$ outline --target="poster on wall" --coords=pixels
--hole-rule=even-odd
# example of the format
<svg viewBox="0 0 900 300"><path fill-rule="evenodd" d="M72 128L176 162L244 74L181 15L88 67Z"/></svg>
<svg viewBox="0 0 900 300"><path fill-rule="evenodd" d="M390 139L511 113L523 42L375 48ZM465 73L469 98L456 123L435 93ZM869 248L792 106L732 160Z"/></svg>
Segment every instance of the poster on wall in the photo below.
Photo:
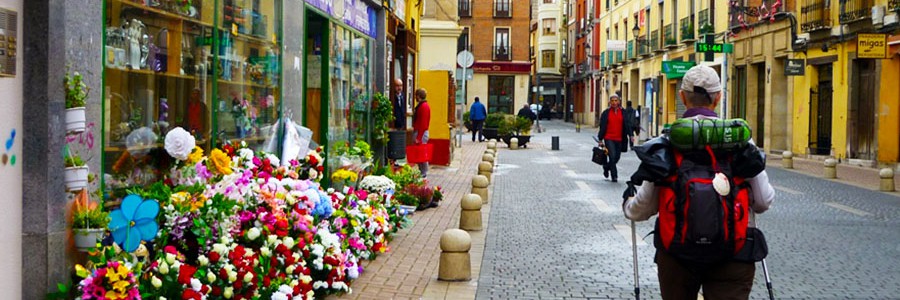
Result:
<svg viewBox="0 0 900 300"><path fill-rule="evenodd" d="M406 14L406 1L404 0L394 0L394 13L401 21L405 22Z"/></svg>

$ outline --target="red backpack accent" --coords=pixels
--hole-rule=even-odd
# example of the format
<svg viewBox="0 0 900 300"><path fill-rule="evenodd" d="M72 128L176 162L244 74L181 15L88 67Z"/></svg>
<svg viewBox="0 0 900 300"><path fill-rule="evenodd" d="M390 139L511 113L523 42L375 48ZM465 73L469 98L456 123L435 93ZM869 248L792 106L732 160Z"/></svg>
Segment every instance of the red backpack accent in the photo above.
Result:
<svg viewBox="0 0 900 300"><path fill-rule="evenodd" d="M731 176L730 162L733 156L729 153L715 153L708 145L705 152L693 152L685 155L675 149L676 173L656 185L660 187L659 196L659 214L656 225L654 241L655 246L682 260L700 263L715 263L730 260L745 244L749 219L749 187L744 178ZM716 172L725 174L731 187L729 194L722 196L712 187ZM730 163L718 165L719 158L723 158Z"/></svg>

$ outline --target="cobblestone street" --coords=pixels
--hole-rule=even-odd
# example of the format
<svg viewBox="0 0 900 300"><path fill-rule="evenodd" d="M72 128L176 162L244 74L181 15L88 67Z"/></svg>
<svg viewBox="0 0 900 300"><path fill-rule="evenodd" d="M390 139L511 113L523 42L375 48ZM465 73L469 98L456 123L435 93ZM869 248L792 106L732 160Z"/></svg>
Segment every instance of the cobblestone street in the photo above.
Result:
<svg viewBox="0 0 900 300"><path fill-rule="evenodd" d="M476 299L633 299L633 279L630 228L620 209L624 181L637 167L638 161L633 152L624 153L619 165L620 183L604 180L599 167L589 161L595 129L586 128L577 134L571 124L544 121L546 131L534 136L527 150L501 150L494 176L491 213ZM900 293L900 243L897 218L900 214L900 197L895 193L884 193L858 187L868 185L863 183L851 185L782 169L770 161L768 171L777 195L771 210L757 219L767 236L770 252L767 260L777 299L896 299ZM642 297L649 299L659 299L651 236L638 243ZM766 299L766 291L762 268L758 263L752 299ZM639 238L652 231L653 221L637 223ZM560 136L560 151L550 151L551 136ZM845 179L851 181L865 180L860 178Z"/></svg>

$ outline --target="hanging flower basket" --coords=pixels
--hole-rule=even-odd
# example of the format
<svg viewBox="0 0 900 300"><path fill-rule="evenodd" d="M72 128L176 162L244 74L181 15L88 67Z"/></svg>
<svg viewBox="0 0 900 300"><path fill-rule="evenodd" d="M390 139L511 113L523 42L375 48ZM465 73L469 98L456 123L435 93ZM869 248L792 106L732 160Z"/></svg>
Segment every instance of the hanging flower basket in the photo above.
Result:
<svg viewBox="0 0 900 300"><path fill-rule="evenodd" d="M79 229L73 229L74 234L75 246L80 250L84 251L96 247L97 242L101 239L105 230L100 228L91 228L85 229L81 228Z"/></svg>
<svg viewBox="0 0 900 300"><path fill-rule="evenodd" d="M88 178L89 170L87 166L81 166L79 167L70 167L65 169L64 176L66 187L68 191L79 191L83 189L87 186L88 182Z"/></svg>
<svg viewBox="0 0 900 300"><path fill-rule="evenodd" d="M75 108L66 109L65 117L66 125L66 131L70 133L80 133L84 131L86 126L86 122L85 107L77 107Z"/></svg>

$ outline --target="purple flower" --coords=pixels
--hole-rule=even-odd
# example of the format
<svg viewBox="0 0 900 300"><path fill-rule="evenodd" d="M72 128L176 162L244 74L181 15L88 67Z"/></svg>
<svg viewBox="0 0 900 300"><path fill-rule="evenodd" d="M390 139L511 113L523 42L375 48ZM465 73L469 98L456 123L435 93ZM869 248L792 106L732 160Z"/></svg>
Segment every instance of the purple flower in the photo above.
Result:
<svg viewBox="0 0 900 300"><path fill-rule="evenodd" d="M198 162L195 166L195 170L200 178L207 180L212 177L212 175L209 171L205 164L201 163L203 162Z"/></svg>

